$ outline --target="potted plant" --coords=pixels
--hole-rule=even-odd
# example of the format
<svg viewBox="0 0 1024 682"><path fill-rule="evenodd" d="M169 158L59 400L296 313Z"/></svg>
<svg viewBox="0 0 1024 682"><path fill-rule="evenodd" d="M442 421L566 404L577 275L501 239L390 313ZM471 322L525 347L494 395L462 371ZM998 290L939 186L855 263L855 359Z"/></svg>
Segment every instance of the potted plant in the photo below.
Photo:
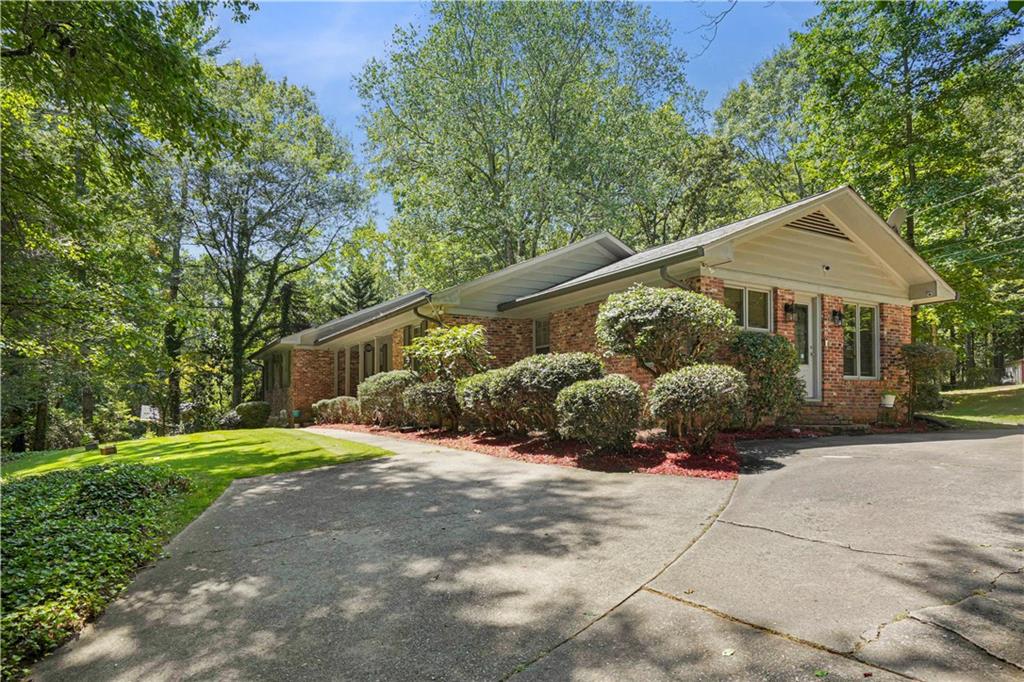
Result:
<svg viewBox="0 0 1024 682"><path fill-rule="evenodd" d="M897 386L896 382L889 380L883 381L882 392L880 399L880 407L888 409L894 408L898 399Z"/></svg>

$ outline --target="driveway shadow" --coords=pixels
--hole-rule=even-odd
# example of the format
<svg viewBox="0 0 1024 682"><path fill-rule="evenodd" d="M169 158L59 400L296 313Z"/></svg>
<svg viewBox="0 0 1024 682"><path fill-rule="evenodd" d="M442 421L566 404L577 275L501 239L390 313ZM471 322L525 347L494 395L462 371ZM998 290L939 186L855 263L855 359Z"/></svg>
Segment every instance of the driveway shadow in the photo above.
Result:
<svg viewBox="0 0 1024 682"><path fill-rule="evenodd" d="M732 483L666 477L600 475L440 451L427 458L398 457L239 482L169 545L170 558L142 573L126 594L85 634L36 668L34 679L365 679L493 679L503 677L609 609L673 558L700 530L710 513L724 503Z"/></svg>

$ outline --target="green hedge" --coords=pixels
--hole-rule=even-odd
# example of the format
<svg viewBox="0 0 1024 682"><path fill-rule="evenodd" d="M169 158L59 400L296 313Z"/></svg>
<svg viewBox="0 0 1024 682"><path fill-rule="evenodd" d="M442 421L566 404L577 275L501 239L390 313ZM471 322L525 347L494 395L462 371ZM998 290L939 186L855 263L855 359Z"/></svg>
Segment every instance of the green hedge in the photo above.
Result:
<svg viewBox="0 0 1024 682"><path fill-rule="evenodd" d="M314 419L319 424L358 423L360 418L360 407L358 399L350 396L339 396L334 398L324 399L313 403L311 407Z"/></svg>
<svg viewBox="0 0 1024 682"><path fill-rule="evenodd" d="M706 452L713 444L717 433L733 419L744 407L746 384L743 374L734 368L725 365L701 364L685 368L659 377L655 382L648 396L651 411L654 416L665 420L672 431L684 438L694 452Z"/></svg>
<svg viewBox="0 0 1024 682"><path fill-rule="evenodd" d="M794 415L804 400L804 383L798 376L798 358L795 346L787 339L778 335L748 331L738 333L731 346L735 366L744 373L747 385L746 398L742 422L746 428L753 429L766 420L776 423Z"/></svg>
<svg viewBox="0 0 1024 682"><path fill-rule="evenodd" d="M510 417L514 426L520 430L543 430L557 435L557 415L555 409L555 401L561 390L579 381L599 378L604 375L603 365L597 356L589 353L535 354L513 364L506 371L495 378L490 387L490 399L497 408Z"/></svg>
<svg viewBox="0 0 1024 682"><path fill-rule="evenodd" d="M267 422L271 412L271 407L268 402L260 401L242 402L234 408L239 418L239 428L261 428L267 426Z"/></svg>
<svg viewBox="0 0 1024 682"><path fill-rule="evenodd" d="M419 376L411 370L392 370L392 371L375 374L367 378L359 384L357 391L360 408L363 420L382 425L402 426L410 420L404 408L403 395L405 389L420 382Z"/></svg>
<svg viewBox="0 0 1024 682"><path fill-rule="evenodd" d="M639 384L622 375L614 374L602 378L577 382L559 392L556 402L559 433L562 437L579 440L599 450L624 450L631 446L635 438L643 401L643 394Z"/></svg>
<svg viewBox="0 0 1024 682"><path fill-rule="evenodd" d="M96 616L131 581L136 571L159 555L165 530L166 511L190 486L189 479L162 465L108 464L15 479L0 483L3 501L0 519L3 529L0 553L3 568L2 597L2 677L6 680L21 679L27 666L72 636L84 622Z"/></svg>
<svg viewBox="0 0 1024 682"><path fill-rule="evenodd" d="M429 382L414 384L403 391L403 400L405 411L414 424L421 427L439 427L450 426L454 431L458 428L460 408L455 396L455 385L452 381L437 380Z"/></svg>
<svg viewBox="0 0 1024 682"><path fill-rule="evenodd" d="M500 368L479 373L459 380L456 385L456 395L461 411L462 420L468 428L499 432L506 431L511 417L501 408L503 407L492 400L493 386L507 372L507 368Z"/></svg>

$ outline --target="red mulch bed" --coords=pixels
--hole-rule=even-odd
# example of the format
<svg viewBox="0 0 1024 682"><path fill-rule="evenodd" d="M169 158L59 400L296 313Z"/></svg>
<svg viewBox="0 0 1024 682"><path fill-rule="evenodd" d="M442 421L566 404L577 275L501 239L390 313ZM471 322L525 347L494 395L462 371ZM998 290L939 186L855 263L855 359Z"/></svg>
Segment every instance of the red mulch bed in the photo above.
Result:
<svg viewBox="0 0 1024 682"><path fill-rule="evenodd" d="M539 436L517 436L463 433L436 430L402 431L359 424L322 425L322 427L367 432L446 446L519 461L563 466L603 472L619 472L682 476L723 480L737 479L739 470L739 458L731 435L721 435L712 451L704 455L695 455L687 452L684 445L677 441L663 437L654 437L636 442L630 452L611 454L590 454L586 446L574 441L561 441Z"/></svg>

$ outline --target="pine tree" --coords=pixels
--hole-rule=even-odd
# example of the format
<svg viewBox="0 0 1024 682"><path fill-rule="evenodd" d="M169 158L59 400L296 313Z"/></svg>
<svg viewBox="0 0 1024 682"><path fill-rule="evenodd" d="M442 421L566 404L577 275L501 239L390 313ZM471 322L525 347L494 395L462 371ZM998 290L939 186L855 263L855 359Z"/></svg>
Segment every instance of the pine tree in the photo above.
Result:
<svg viewBox="0 0 1024 682"><path fill-rule="evenodd" d="M334 313L340 316L350 314L379 303L382 299L376 275L368 263L363 260L356 260L350 267L348 275L342 281L336 302L331 306Z"/></svg>

